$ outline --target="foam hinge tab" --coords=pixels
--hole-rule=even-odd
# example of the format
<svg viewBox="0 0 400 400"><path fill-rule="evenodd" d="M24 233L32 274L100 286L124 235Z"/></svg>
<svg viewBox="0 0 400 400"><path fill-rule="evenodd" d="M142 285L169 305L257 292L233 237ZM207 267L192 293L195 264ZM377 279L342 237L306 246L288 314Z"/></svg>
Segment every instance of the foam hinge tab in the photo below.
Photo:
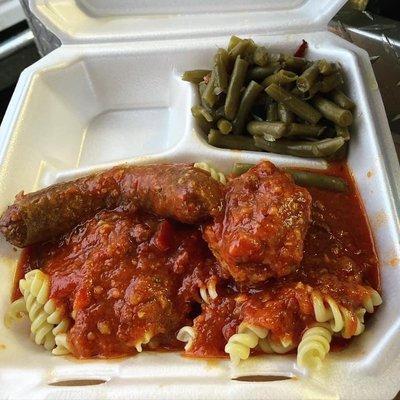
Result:
<svg viewBox="0 0 400 400"><path fill-rule="evenodd" d="M99 385L107 383L110 379L68 379L64 380L58 380L48 383L49 386L73 387L80 386L78 387L86 386L90 386Z"/></svg>

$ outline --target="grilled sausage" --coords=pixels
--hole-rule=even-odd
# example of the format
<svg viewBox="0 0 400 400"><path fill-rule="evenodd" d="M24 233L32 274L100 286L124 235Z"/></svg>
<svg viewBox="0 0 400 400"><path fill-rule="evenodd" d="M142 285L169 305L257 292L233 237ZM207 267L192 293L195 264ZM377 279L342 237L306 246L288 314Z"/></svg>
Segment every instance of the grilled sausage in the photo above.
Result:
<svg viewBox="0 0 400 400"><path fill-rule="evenodd" d="M191 164L164 164L166 165L121 166L93 175L84 177L73 181L57 184L33 193L17 195L15 202L5 211L0 220L0 229L10 243L19 247L23 247L40 242L46 241L66 232L103 209L113 209L121 206L133 211L139 209L189 224L203 221L219 212L222 206L222 185L210 177L208 173L196 168Z"/></svg>

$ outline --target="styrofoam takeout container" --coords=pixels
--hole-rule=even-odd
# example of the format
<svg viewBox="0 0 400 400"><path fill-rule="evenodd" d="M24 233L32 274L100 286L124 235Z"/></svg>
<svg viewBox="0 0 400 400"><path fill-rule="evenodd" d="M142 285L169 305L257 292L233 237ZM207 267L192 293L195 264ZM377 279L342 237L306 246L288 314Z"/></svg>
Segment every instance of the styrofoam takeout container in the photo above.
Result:
<svg viewBox="0 0 400 400"><path fill-rule="evenodd" d="M400 351L400 316L397 309L400 299L399 195L400 191L400 172L377 84L366 52L328 32L325 25L345 1L341 0L257 0L245 1L135 0L31 0L32 11L62 40L63 46L23 71L2 124L0 134L0 205L2 211L20 190L28 191L124 162L141 163L205 161L228 173L234 162L255 162L266 158L280 166L301 166L324 169L327 162L262 153L222 150L209 146L193 122L189 107L198 101L195 88L179 78L185 69L209 67L211 58L217 47L226 45L231 34L252 38L274 51L293 52L303 38L309 43L308 58L325 58L342 63L347 77L347 90L357 105L348 163L355 178L368 215L380 261L384 303L368 322L367 331L342 352L329 354L322 370L310 377L295 368L295 355L254 357L233 369L227 360L212 361L187 359L176 353L147 352L125 359L79 361L69 357L54 357L29 339L27 323L7 331L0 317L0 397L10 399L217 399L302 399L307 398L390 399L399 391ZM5 315L14 271L19 254L1 238L0 314ZM264 377L264 382L232 380L248 376Z"/></svg>

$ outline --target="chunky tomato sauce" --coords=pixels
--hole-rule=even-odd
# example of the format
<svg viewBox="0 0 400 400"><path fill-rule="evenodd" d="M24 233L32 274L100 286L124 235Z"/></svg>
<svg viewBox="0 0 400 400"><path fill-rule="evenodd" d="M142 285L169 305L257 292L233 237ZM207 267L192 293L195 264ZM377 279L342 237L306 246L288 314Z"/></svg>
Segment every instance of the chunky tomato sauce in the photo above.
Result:
<svg viewBox="0 0 400 400"><path fill-rule="evenodd" d="M40 268L51 277L51 296L64 308L66 315L72 315L73 322L68 339L76 357L114 357L134 353L141 343L149 349L182 349L182 344L175 339L177 331L184 325L194 326L198 335L188 354L194 356L224 356L224 345L243 320L270 330L273 338L288 338L297 344L304 329L313 319L313 309L307 287L311 287L331 296L340 304L353 310L361 305L366 293L365 285L380 289L378 263L366 217L352 179L345 165L339 164L330 167L327 173L347 179L350 189L348 193L339 193L307 187L312 197L311 223L305 238L303 260L298 268L284 277L272 278L266 282L249 282L235 283L215 259L203 237L202 227L186 225L145 213L131 213L121 210L99 212L95 217L76 227L72 232L53 242L32 246L23 252L17 273L17 279L31 269ZM200 295L200 288L206 288L210 282L216 282L217 298L206 304Z"/></svg>

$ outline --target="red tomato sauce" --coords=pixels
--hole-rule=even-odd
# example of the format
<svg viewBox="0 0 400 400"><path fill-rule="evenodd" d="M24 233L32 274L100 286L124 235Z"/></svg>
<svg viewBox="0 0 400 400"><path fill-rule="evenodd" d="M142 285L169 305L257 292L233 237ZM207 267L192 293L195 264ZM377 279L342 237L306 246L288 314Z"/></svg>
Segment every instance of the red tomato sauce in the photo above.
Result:
<svg viewBox="0 0 400 400"><path fill-rule="evenodd" d="M188 355L199 357L224 356L224 347L243 319L272 330L276 337L289 336L294 342L299 341L304 328L313 318L312 304L305 288L309 285L332 297L343 305L352 308L361 304L366 285L380 289L378 262L365 213L347 166L334 163L326 173L344 178L349 183L349 193L339 193L307 187L312 197L312 221L305 239L303 260L299 268L288 276L246 286L236 284L225 275L202 237L202 227L186 225L145 213L131 214L122 210L103 211L54 242L33 246L23 251L16 277L20 278L29 270L40 268L51 277L51 297L65 308L66 315L73 313L74 320L68 336L74 355L81 358L94 357L115 357L136 353L135 346L147 337L147 348L175 350L184 347L176 339L176 333L184 325L195 326L197 337ZM199 288L205 288L211 280L217 281L218 298L207 305L200 297ZM16 288L14 297L21 296Z"/></svg>

